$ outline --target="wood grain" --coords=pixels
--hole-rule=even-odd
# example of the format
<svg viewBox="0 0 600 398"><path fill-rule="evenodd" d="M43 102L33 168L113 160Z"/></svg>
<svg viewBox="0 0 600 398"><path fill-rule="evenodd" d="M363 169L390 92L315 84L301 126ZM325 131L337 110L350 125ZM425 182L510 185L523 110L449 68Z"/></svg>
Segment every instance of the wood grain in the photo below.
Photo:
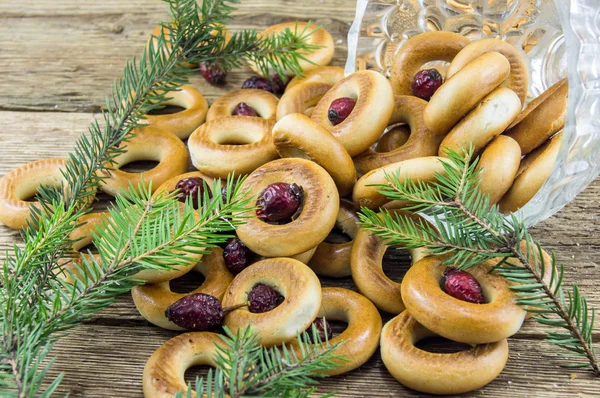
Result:
<svg viewBox="0 0 600 398"><path fill-rule="evenodd" d="M157 0L106 0L102 1L66 0L28 0L19 2L0 2L0 33L4 39L0 49L0 111L0 176L21 164L38 159L65 156L99 110L113 80L120 76L125 60L139 53L149 33L166 15L164 3ZM60 391L75 397L141 397L141 373L146 360L157 347L175 334L149 325L138 313L129 295L118 297L115 304L73 331L71 335L60 341L52 353L59 358L52 372L65 371L66 375ZM486 387L465 396L517 397L596 396L600 385L587 371L569 371L560 369L555 347L542 342L544 328L529 321L520 332L510 340L511 355L507 367L500 377ZM596 180L559 214L534 228L534 234L546 248L556 250L558 259L566 265L566 282L577 281L593 306L600 309L600 293L596 287L599 274L597 256L600 246L599 202L600 180ZM261 29L271 24L298 19L315 21L329 29L338 44L334 63L342 66L346 56L345 37L354 15L355 2L348 0L244 0L235 15L231 29L250 28ZM420 396L401 386L387 373L377 353L366 365L349 374L326 380L321 385L320 392L336 391L343 397L386 396ZM212 87L196 76L192 82L211 102L226 91L239 87L252 72L246 68L229 75L226 87ZM401 281L408 259L401 255L390 258L385 267L386 273L394 280ZM4 251L19 241L18 233L0 225L0 250ZM341 279L322 278L323 286L339 286L356 289L350 277ZM98 208L106 207L108 197L102 196ZM383 314L384 320L391 319L390 315Z"/></svg>

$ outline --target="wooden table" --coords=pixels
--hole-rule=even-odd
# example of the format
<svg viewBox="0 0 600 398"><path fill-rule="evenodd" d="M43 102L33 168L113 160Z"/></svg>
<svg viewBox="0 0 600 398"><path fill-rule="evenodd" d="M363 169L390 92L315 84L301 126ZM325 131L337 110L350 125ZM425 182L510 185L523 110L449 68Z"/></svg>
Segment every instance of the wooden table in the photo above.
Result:
<svg viewBox="0 0 600 398"><path fill-rule="evenodd" d="M65 156L101 107L113 80L121 75L125 61L139 54L151 30L167 17L165 4L157 0L109 0L95 1L73 0L35 0L5 1L0 2L0 125L0 176L17 166L38 159ZM58 357L52 373L67 372L59 391L75 397L142 397L141 378L143 366L152 352L175 333L149 325L137 312L130 297L126 295L119 298L117 303L74 331L57 345L53 353ZM504 372L488 386L467 396L521 397L582 396L599 394L600 384L588 371L570 371L559 368L560 360L555 347L543 341L543 328L529 321L518 334L510 339L510 358ZM556 250L559 260L565 264L567 281L577 281L593 306L600 308L600 296L597 286L600 273L596 256L600 246L599 198L600 184L597 180L572 203L551 219L538 226L533 233L547 248ZM263 28L276 23L293 20L312 20L328 29L338 43L334 63L342 66L346 57L345 38L354 14L354 0L244 0L236 14L231 29L251 27ZM359 370L323 381L320 392L337 390L339 396L419 396L395 381L388 373L377 354ZM229 74L225 88L213 88L198 77L192 82L211 102L226 91L238 88L251 72L246 69ZM19 240L17 232L0 225L0 249L4 250ZM350 278L340 280L324 279L323 285L336 285L355 288ZM389 275L400 282L403 271L402 267L385 267Z"/></svg>

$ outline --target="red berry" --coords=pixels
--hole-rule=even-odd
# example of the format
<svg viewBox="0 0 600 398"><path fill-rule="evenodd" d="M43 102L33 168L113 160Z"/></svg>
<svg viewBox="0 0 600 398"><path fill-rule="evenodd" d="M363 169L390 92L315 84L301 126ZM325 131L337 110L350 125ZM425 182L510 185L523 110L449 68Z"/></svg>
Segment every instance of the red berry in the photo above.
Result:
<svg viewBox="0 0 600 398"><path fill-rule="evenodd" d="M277 307L284 301L284 297L278 293L275 289L263 284L256 284L248 295L249 307L249 311L253 313L261 313L269 311Z"/></svg>
<svg viewBox="0 0 600 398"><path fill-rule="evenodd" d="M285 77L285 81L282 80L278 74L273 74L271 77L272 86L273 88L272 92L278 95L282 95L291 79L289 77Z"/></svg>
<svg viewBox="0 0 600 398"><path fill-rule="evenodd" d="M232 238L227 244L223 250L223 256L225 265L231 273L236 274L240 272L250 264L252 257L254 253L238 238Z"/></svg>
<svg viewBox="0 0 600 398"><path fill-rule="evenodd" d="M442 77L438 70L433 68L419 71L414 77L412 84L412 90L414 95L418 97L428 101L442 84Z"/></svg>
<svg viewBox="0 0 600 398"><path fill-rule="evenodd" d="M232 115L243 116L252 116L256 117L257 115L256 111L249 105L247 103L241 102L234 109L232 113Z"/></svg>
<svg viewBox="0 0 600 398"><path fill-rule="evenodd" d="M260 194L256 203L257 207L256 214L259 219L266 222L276 222L293 220L297 214L301 211L301 207L303 200L303 191L301 187L296 184L279 183L275 183L266 187Z"/></svg>
<svg viewBox="0 0 600 398"><path fill-rule="evenodd" d="M451 296L467 302L480 304L484 303L484 296L480 285L476 279L470 274L462 270L450 267L448 267L444 272L443 290Z"/></svg>
<svg viewBox="0 0 600 398"><path fill-rule="evenodd" d="M267 79L263 77L255 76L246 80L242 85L242 89L257 89L267 91L273 93L273 84Z"/></svg>
<svg viewBox="0 0 600 398"><path fill-rule="evenodd" d="M330 324L322 317L317 317L313 322L313 324L317 330L321 342L329 341L333 336L333 332ZM312 325L307 331L309 335L310 340L314 342L312 332Z"/></svg>
<svg viewBox="0 0 600 398"><path fill-rule="evenodd" d="M221 324L224 316L224 312L221 303L215 296L199 293L183 297L166 309L165 315L168 319L177 325L188 330L199 331L205 331L210 330Z"/></svg>
<svg viewBox="0 0 600 398"><path fill-rule="evenodd" d="M199 198L201 203L204 196L204 192L207 191L210 198L212 193L208 185L202 178L198 177L188 177L177 182L175 188L179 190L180 193L178 199L181 202L185 203L187 198L191 196L191 200L194 207L196 210L198 208Z"/></svg>
<svg viewBox="0 0 600 398"><path fill-rule="evenodd" d="M208 62L201 62L199 65L199 69L200 73L208 83L215 85L220 85L224 83L227 75L225 71L221 70L217 64L212 64Z"/></svg>
<svg viewBox="0 0 600 398"><path fill-rule="evenodd" d="M350 114L354 108L356 103L354 99L347 97L343 97L337 99L332 102L328 111L328 118L331 123L335 125L342 123Z"/></svg>

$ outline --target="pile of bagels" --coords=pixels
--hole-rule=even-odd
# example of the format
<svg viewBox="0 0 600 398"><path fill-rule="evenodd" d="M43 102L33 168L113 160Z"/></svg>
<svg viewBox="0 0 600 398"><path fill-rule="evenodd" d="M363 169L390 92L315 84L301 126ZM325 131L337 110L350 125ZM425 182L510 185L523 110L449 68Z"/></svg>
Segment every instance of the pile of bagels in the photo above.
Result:
<svg viewBox="0 0 600 398"><path fill-rule="evenodd" d="M303 191L302 211L292 221L282 224L265 223L251 210L245 223L236 230L237 236L260 259L234 276L225 265L221 247L206 254L195 254L194 261L168 271L145 270L134 276L147 283L132 290L133 301L142 316L157 327L179 331L183 330L165 316L166 309L185 296L204 292L220 299L224 307L247 301L248 292L259 283L272 287L286 299L270 312L254 313L243 307L227 313L222 324L234 332L251 324L264 346L291 345L300 357L295 335L309 329L317 317L349 324L345 330L328 341L341 343L336 353L345 358L329 375L346 373L363 365L379 348L383 362L393 377L409 388L432 394L457 394L485 386L503 370L508 357L507 338L517 332L529 314L517 302L506 280L488 272L493 263L484 263L467 271L477 279L486 297L483 304L468 303L446 294L439 285L446 266L441 266L443 258L429 257L424 249L409 250L412 265L400 284L391 280L383 273L382 262L388 245L359 227L357 208L384 209L425 222L419 215L402 210L402 203L389 202L372 184L386 184L385 174L398 173L399 178L431 183L442 168L449 148L460 153L473 147L481 174L481 189L506 214L517 210L529 201L548 178L559 150L566 113L567 82L563 79L524 107L529 91L527 64L518 49L499 39L487 39L471 42L461 35L445 32L426 32L408 39L396 54L390 79L374 71L359 71L345 77L342 68L329 66L335 47L331 35L321 27L308 40L321 47L300 62L305 74L290 80L281 98L265 90L243 89L227 93L210 105L195 88L188 86L170 94L168 104L184 108L179 113L150 116L103 173L102 191L114 196L131 184L151 181L155 194L174 191L178 182L196 176L211 186L232 174L247 176L243 188L256 197L268 186L275 183L297 184ZM171 397L187 387L183 376L187 368L201 364L215 366L214 356L223 339L214 331L189 331L167 341L150 358L143 373L145 397ZM40 185L59 185L66 159L47 159L23 165L0 179L0 221L15 230L24 227L30 218L30 200ZM95 212L85 215L72 235L74 258L64 259L63 278L72 281L85 255L77 251L94 242L92 231L105 223L108 214ZM446 80L427 102L413 95L411 87L415 74L433 62ZM433 353L414 347L417 342L435 334L473 347L469 350L450 354ZM194 291L182 295L171 290L170 282L192 271L204 275L204 282ZM335 125L327 118L332 101L351 97L356 105L344 121ZM322 287L318 276L351 277L360 293L337 287ZM142 160L159 162L156 167L142 173L131 173L119 169L126 164ZM284 29L314 29L305 23L270 26L263 34L275 34ZM234 109L242 102L250 106L258 116L233 116ZM348 242L334 243L328 238L334 229L350 237ZM395 315L384 327L380 311ZM190 159L196 171L188 172Z"/></svg>

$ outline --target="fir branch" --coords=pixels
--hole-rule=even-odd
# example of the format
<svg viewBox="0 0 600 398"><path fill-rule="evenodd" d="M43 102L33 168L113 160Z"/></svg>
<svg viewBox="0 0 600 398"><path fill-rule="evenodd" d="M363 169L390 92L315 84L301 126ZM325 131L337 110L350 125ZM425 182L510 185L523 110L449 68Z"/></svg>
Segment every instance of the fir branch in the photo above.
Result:
<svg viewBox="0 0 600 398"><path fill-rule="evenodd" d="M513 214L507 218L500 213L498 206L491 206L488 197L479 190L479 174L476 168L477 160L470 162L473 154L472 148L464 156L452 151L448 151L448 160L444 161L444 173L437 174L434 184L427 185L407 178L402 181L400 171L386 176L387 184L378 186L379 192L391 200L410 201L409 209L425 213L434 219L437 229L422 221L416 221L409 217L384 210L379 215L368 209L362 209L360 225L374 235L384 239L387 244L410 248L425 247L431 255L444 256L443 264L453 264L464 270L489 260L498 262L492 271L508 280L517 298L517 303L530 312L537 314L534 319L541 324L563 329L563 332L547 332L548 341L570 352L563 355L573 359L585 359L585 362L568 363L565 367L590 367L595 374L600 375L600 364L594 350L592 335L595 313L588 305L576 284L566 294L563 288L563 266L557 264L553 254L549 263L544 257L542 248L529 233L523 221ZM548 267L550 272L550 280L543 279Z"/></svg>

